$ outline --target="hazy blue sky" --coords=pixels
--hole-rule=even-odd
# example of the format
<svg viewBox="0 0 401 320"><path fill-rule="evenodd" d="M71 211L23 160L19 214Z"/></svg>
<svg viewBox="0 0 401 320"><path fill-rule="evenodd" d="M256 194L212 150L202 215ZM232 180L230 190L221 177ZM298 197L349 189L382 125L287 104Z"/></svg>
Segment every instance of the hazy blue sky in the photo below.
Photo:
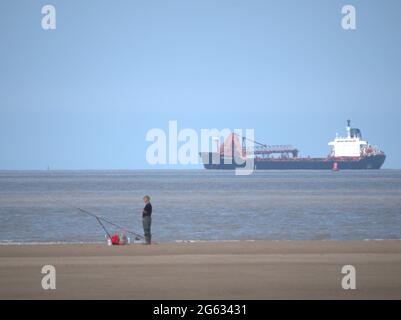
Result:
<svg viewBox="0 0 401 320"><path fill-rule="evenodd" d="M329 153L328 143L337 133L344 133L347 118L351 118L355 126L360 128L365 138L385 151L388 157L385 164L386 168L401 168L401 1L315 0L270 1L266 0L171 0L111 1L1 0L0 8L0 169L45 169L48 165L55 169L125 169L148 168L144 153L149 145L145 140L146 131L156 127L167 129L169 120L177 120L180 128L255 128L255 139L270 144L292 143L298 147L303 155L322 156ZM57 30L47 32L41 28L41 7L52 3L57 9ZM357 31L346 31L341 28L341 7L346 4L355 5L357 12Z"/></svg>

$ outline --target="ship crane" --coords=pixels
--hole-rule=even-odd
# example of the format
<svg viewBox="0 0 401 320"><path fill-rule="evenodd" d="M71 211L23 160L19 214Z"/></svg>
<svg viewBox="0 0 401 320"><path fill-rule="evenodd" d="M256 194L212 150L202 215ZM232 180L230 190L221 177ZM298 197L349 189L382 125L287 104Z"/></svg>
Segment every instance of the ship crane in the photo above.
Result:
<svg viewBox="0 0 401 320"><path fill-rule="evenodd" d="M249 155L255 155L255 157L263 158L267 158L275 154L279 154L281 158L289 158L291 154L293 158L297 158L300 151L291 145L267 145L250 139L246 137L242 137L235 133L231 133L225 140L220 149L220 155L222 155L234 157L234 152L239 152L241 150L240 156L245 159ZM247 146L246 141L251 142L251 146ZM242 145L240 144L239 139L242 139Z"/></svg>

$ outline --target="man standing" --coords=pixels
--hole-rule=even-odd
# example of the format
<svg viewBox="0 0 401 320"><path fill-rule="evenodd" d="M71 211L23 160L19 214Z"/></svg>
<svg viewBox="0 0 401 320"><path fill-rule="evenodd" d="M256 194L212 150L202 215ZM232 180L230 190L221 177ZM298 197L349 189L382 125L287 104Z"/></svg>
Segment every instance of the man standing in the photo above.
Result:
<svg viewBox="0 0 401 320"><path fill-rule="evenodd" d="M143 199L145 204L145 206L142 213L143 221L143 226L145 239L145 243L147 244L151 244L151 222L152 206L150 202L150 198L147 194Z"/></svg>

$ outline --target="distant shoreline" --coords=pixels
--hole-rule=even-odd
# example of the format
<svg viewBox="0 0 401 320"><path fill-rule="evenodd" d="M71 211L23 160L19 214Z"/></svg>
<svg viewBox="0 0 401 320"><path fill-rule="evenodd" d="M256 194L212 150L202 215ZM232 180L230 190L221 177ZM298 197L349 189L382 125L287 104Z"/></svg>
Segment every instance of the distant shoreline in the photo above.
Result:
<svg viewBox="0 0 401 320"><path fill-rule="evenodd" d="M231 172L222 170L213 171L207 170L202 167L196 168L182 168L157 168L135 169L49 169L51 170L45 169L0 169L0 173L5 172L121 172L144 171L194 171L217 172ZM269 170L257 170L254 172L330 172L330 170L308 169L301 170L297 169L291 170L292 169L284 170L278 170L273 169ZM347 172L375 172L397 170L401 170L401 168L382 168L380 169L372 169L350 170L341 170ZM230 171L233 172L233 170Z"/></svg>

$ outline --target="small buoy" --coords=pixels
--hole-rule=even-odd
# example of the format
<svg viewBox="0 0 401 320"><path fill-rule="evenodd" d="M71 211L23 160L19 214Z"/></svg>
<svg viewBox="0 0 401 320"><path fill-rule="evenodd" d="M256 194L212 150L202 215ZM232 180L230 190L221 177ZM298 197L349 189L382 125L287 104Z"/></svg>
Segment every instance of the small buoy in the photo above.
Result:
<svg viewBox="0 0 401 320"><path fill-rule="evenodd" d="M337 162L334 162L333 164L332 171L339 171L338 165Z"/></svg>

